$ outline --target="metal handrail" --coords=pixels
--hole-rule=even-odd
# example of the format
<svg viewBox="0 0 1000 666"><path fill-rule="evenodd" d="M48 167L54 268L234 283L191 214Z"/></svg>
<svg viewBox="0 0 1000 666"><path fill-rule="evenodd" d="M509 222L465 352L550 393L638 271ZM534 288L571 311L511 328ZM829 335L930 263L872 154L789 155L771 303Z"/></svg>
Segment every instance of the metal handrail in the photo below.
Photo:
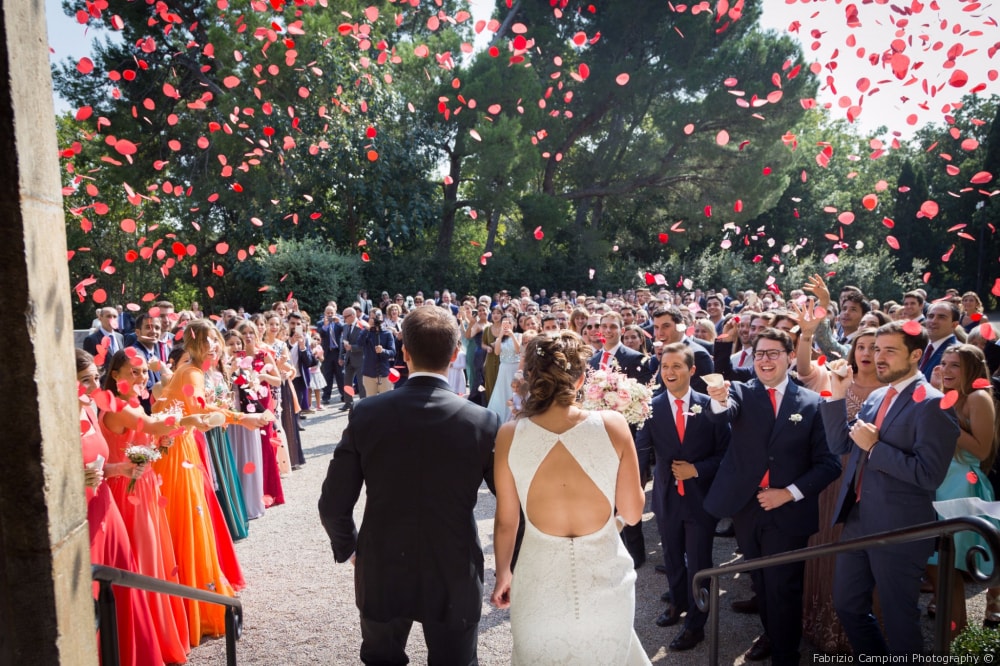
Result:
<svg viewBox="0 0 1000 666"><path fill-rule="evenodd" d="M208 603L223 605L225 609L225 625L227 666L236 666L236 640L241 636L243 611L241 601L233 597L211 592L116 568L102 565L92 565L92 579L98 582L100 588L97 602L99 626L101 630L101 653L103 666L119 666L117 619L112 585L137 589L150 592L165 594Z"/></svg>
<svg viewBox="0 0 1000 666"><path fill-rule="evenodd" d="M819 558L844 552L941 537L938 543L938 560L937 609L935 620L934 654L947 655L950 649L951 577L948 572L954 568L955 552L952 534L964 531L974 531L984 538L989 547L989 551L978 544L970 548L966 556L967 571L976 581L993 586L1000 584L1000 566L994 566L991 575L980 571L978 554L988 562L997 558L990 553L1000 554L1000 531L992 524L979 516L963 516L909 527L836 543L810 547L698 571L693 578L695 602L700 610L709 613L709 663L713 666L718 665L719 597L719 577ZM700 583L710 578L708 591Z"/></svg>

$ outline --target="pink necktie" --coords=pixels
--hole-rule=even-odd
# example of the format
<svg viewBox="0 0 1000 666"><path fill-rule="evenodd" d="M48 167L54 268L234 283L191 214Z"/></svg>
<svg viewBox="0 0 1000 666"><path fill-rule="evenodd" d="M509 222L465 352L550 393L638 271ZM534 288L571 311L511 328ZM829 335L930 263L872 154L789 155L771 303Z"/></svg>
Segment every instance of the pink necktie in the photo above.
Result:
<svg viewBox="0 0 1000 666"><path fill-rule="evenodd" d="M887 412L897 392L895 388L890 386L883 399L877 412L874 424L876 428L880 430ZM864 473L864 469L867 461L867 455L859 461L856 482L855 480L856 496L856 501L860 502L861 496L861 490Z"/></svg>
<svg viewBox="0 0 1000 666"><path fill-rule="evenodd" d="M678 437L678 440L683 444L685 429L684 399L675 399L676 408L676 425ZM680 496L685 496L684 484L684 480L677 480L677 491Z"/></svg>

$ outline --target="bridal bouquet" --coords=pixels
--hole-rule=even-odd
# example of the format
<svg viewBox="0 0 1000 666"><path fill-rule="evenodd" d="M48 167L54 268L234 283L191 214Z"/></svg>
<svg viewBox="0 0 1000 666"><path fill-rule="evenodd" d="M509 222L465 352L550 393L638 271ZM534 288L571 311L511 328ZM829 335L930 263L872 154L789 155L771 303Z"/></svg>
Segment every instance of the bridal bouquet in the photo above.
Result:
<svg viewBox="0 0 1000 666"><path fill-rule="evenodd" d="M124 452L129 461L136 465L142 465L159 460L161 456L159 449L137 445L126 448ZM127 492L131 493L134 489L136 481L135 477L131 478L127 487Z"/></svg>
<svg viewBox="0 0 1000 666"><path fill-rule="evenodd" d="M623 414L627 421L641 429L644 423L651 416L651 406L652 392L651 388L616 370L614 363L611 370L588 370L586 381L584 385L582 407L591 410L613 410Z"/></svg>

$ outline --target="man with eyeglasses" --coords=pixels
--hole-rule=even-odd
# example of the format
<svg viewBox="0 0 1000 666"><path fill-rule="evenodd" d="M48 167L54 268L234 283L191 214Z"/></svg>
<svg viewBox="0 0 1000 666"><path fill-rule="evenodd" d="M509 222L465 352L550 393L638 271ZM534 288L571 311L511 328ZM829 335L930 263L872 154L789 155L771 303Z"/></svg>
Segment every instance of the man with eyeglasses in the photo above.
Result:
<svg viewBox="0 0 1000 666"><path fill-rule="evenodd" d="M819 530L818 493L840 476L840 461L829 451L820 411L821 396L790 381L788 371L794 357L793 339L784 331L767 327L753 340L754 378L746 382L716 382L706 390L712 401L706 416L711 420L731 423L733 439L703 506L715 517L732 516L738 544L747 560L806 547L809 537ZM803 561L752 572L764 632L744 655L747 661L759 661L771 656L774 666L798 665L802 628Z"/></svg>
<svg viewBox="0 0 1000 666"><path fill-rule="evenodd" d="M352 410L356 394L359 399L365 396L364 387L362 381L362 371L364 359L364 349L360 342L363 330L357 319L357 310L350 306L342 312L344 320L340 343L341 355L339 362L344 367L344 388L342 394L343 404L339 411Z"/></svg>

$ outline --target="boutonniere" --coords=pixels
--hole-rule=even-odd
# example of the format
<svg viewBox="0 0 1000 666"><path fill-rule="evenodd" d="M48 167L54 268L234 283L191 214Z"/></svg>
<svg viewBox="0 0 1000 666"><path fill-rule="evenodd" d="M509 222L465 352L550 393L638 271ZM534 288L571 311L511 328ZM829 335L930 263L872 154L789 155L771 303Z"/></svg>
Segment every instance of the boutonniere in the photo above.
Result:
<svg viewBox="0 0 1000 666"><path fill-rule="evenodd" d="M794 423L797 424L802 421L803 418L801 414L797 413L793 413L795 414L790 415L789 420Z"/></svg>
<svg viewBox="0 0 1000 666"><path fill-rule="evenodd" d="M697 404L692 404L694 405L691 405L689 413L692 415L699 415L702 411L702 406Z"/></svg>

